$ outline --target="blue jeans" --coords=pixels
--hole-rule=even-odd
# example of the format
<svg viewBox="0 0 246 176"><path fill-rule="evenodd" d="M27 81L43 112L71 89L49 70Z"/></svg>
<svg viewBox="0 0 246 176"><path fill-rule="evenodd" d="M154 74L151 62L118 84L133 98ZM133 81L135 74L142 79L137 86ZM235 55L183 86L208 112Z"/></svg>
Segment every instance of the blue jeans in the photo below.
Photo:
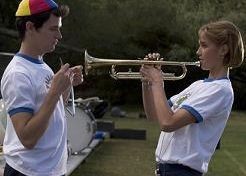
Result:
<svg viewBox="0 0 246 176"><path fill-rule="evenodd" d="M4 170L4 176L27 176L14 169L6 163ZM65 176L64 174L63 176Z"/></svg>
<svg viewBox="0 0 246 176"><path fill-rule="evenodd" d="M159 170L159 176L202 176L202 173L189 167L179 164L170 164L166 163L164 164L160 163L162 164L157 164L157 170Z"/></svg>

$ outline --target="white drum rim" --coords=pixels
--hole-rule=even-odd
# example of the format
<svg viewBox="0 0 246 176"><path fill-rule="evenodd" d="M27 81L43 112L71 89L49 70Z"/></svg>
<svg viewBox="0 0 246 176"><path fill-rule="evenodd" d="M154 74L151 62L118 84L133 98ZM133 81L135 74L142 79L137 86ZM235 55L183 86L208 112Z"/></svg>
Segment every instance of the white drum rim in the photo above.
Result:
<svg viewBox="0 0 246 176"><path fill-rule="evenodd" d="M72 154L74 154L84 150L86 148L88 148L91 143L92 142L95 135L96 130L95 119L92 115L85 110L79 107L74 107L76 108L76 112L75 117L73 117L68 113L66 111L67 121L67 132L68 146L71 146L72 150ZM83 124L81 127L79 123L87 123L85 124L87 125ZM78 139L85 140L87 141L78 141ZM88 133L88 129L84 129L86 128L90 128ZM79 128L82 127L84 128ZM85 133L86 131L86 135Z"/></svg>

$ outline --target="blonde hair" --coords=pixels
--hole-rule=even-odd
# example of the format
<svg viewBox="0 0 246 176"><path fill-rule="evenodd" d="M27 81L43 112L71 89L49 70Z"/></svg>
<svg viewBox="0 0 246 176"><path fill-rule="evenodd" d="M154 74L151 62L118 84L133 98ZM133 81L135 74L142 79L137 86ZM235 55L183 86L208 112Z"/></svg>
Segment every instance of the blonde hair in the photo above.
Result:
<svg viewBox="0 0 246 176"><path fill-rule="evenodd" d="M228 46L228 52L225 56L224 61L224 65L232 68L239 67L242 63L244 59L244 46L241 34L237 26L232 23L233 22L225 21L216 21L218 22L213 22L205 25L200 28L198 33L201 34L201 32L204 32L205 36L219 46L226 45Z"/></svg>

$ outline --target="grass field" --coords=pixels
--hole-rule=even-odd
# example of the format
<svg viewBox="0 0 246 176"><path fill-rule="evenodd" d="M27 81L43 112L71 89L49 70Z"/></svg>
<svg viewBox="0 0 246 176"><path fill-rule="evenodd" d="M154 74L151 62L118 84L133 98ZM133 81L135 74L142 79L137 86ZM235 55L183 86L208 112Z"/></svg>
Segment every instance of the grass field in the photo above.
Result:
<svg viewBox="0 0 246 176"><path fill-rule="evenodd" d="M147 140L136 140L116 139L106 138L99 146L95 148L91 155L73 172L72 176L150 176L154 175L154 170L155 164L154 153L159 134L159 130L158 126L155 122L151 122L145 119L139 119L138 117L139 109L133 108L127 108L128 118L113 118L107 115L102 120L113 120L116 128L141 129L145 129L147 133ZM205 176L246 176L246 112L232 112L231 116L222 138L221 145L221 149L216 151L215 155L214 155L210 164L209 171Z"/></svg>

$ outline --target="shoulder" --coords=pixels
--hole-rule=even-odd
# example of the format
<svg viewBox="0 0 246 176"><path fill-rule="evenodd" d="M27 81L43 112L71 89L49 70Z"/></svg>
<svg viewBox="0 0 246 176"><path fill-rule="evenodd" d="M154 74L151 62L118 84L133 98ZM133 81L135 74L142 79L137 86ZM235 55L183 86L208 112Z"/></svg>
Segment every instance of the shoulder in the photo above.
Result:
<svg viewBox="0 0 246 176"><path fill-rule="evenodd" d="M226 93L233 92L232 86L230 80L228 79L219 80L207 81L206 79L204 80L200 80L195 82L190 86L195 89L196 89L201 92L201 93L205 91L206 92L212 91L211 92L211 93L214 92L221 92Z"/></svg>
<svg viewBox="0 0 246 176"><path fill-rule="evenodd" d="M6 88L10 86L16 87L17 85L18 87L21 82L21 84L23 83L28 84L32 82L32 77L30 73L30 70L25 65L23 62L19 61L19 59L15 56L9 64L5 70L2 77L1 81L1 85L2 89ZM14 85L16 85L16 86L12 86Z"/></svg>
<svg viewBox="0 0 246 176"><path fill-rule="evenodd" d="M206 88L212 90L223 93L224 94L233 94L233 90L231 82L229 79L224 79L222 80L216 80L206 84Z"/></svg>
<svg viewBox="0 0 246 176"><path fill-rule="evenodd" d="M26 64L24 59L20 59L20 57L18 56L14 56L10 63L8 65L5 70L5 72L9 73L20 72L27 72L28 70L27 62Z"/></svg>
<svg viewBox="0 0 246 176"><path fill-rule="evenodd" d="M208 81L201 81L197 82L189 92L191 96L189 98L187 101L203 105L205 103L206 107L207 106L214 104L216 102L220 104L220 103L226 106L232 103L234 99L234 95L230 80L226 79L224 80L217 80L206 82Z"/></svg>

